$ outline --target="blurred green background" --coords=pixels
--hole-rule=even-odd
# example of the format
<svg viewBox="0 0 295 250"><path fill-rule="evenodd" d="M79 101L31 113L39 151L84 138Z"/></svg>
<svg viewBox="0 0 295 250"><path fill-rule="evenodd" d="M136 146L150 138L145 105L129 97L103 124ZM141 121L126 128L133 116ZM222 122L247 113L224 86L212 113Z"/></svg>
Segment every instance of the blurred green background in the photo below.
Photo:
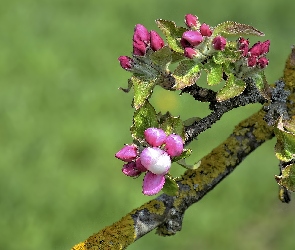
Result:
<svg viewBox="0 0 295 250"><path fill-rule="evenodd" d="M117 220L151 198L141 195L141 177L134 180L121 174L122 163L114 158L114 154L126 143L132 142L129 131L132 119L131 94L125 94L117 89L121 86L126 87L130 74L120 68L117 58L121 55L131 55L133 27L137 23L142 23L149 29L157 29L154 20L158 18L173 20L179 25L183 25L183 18L186 13L198 14L200 20L213 26L223 21L231 20L252 25L265 33L265 39L271 39L270 64L266 71L270 83L281 77L286 58L294 41L295 1L253 0L160 1L156 0L145 1L139 0L112 1L102 0L1 0L0 5L0 200L0 249L18 250L51 249L69 249L75 244ZM273 175L279 173L273 151L274 141L270 141L253 153L222 183L200 202L191 207L185 214L182 231L172 237L163 238L151 233L139 240L127 249L267 249L295 249L294 233L295 229L294 215L295 203L283 204L277 199L277 186ZM190 145L194 152L191 161L196 161L209 152L229 135L235 124L260 108L257 104L232 111ZM196 104L189 96L166 92L156 87L152 102L158 110L164 112L168 110L184 119L193 116L203 116L208 114L207 105ZM173 172L180 175L183 170L177 169ZM251 42L255 42L258 38L251 38Z"/></svg>

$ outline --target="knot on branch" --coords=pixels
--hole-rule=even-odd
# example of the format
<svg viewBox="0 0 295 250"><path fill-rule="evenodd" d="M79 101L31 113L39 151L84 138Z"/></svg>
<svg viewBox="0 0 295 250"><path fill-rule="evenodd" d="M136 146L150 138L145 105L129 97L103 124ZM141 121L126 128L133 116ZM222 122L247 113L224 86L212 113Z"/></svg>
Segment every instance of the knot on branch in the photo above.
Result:
<svg viewBox="0 0 295 250"><path fill-rule="evenodd" d="M176 210L178 209L172 208L171 208L164 223L157 227L157 234L161 236L169 236L174 235L179 231L181 231L183 218L183 212Z"/></svg>
<svg viewBox="0 0 295 250"><path fill-rule="evenodd" d="M266 111L267 112L264 118L264 119L268 124L270 126L274 126L276 122L279 117L282 117L284 121L285 120L289 119L289 116L287 110L287 104L286 106L287 99L290 94L290 91L284 89L285 84L283 80L279 80L275 83L275 87L271 89L271 101L269 105L265 106L264 107L264 111Z"/></svg>

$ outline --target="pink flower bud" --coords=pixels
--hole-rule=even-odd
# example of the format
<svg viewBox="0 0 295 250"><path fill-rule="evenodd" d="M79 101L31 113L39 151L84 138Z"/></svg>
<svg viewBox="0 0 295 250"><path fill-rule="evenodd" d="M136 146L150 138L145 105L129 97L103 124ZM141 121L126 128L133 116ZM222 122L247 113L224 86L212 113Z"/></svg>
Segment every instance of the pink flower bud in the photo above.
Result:
<svg viewBox="0 0 295 250"><path fill-rule="evenodd" d="M172 157L179 156L183 151L183 142L182 138L178 135L174 134L172 134L167 137L166 142L165 148L167 153Z"/></svg>
<svg viewBox="0 0 295 250"><path fill-rule="evenodd" d="M125 162L130 162L134 160L136 158L137 154L137 147L134 145L125 145L122 149L115 154L115 157Z"/></svg>
<svg viewBox="0 0 295 250"><path fill-rule="evenodd" d="M166 174L169 170L171 166L171 160L168 154L164 151L156 147L152 148L149 147L144 149L140 155L141 162L144 167L148 170L157 175L162 175Z"/></svg>
<svg viewBox="0 0 295 250"><path fill-rule="evenodd" d="M240 46L243 46L241 45L245 46L249 46L249 40L242 37L239 37L238 41L239 47L240 49Z"/></svg>
<svg viewBox="0 0 295 250"><path fill-rule="evenodd" d="M255 56L249 56L247 59L247 65L248 67L252 67L256 66L257 62L257 57Z"/></svg>
<svg viewBox="0 0 295 250"><path fill-rule="evenodd" d="M146 44L148 44L150 41L150 34L147 29L146 27L141 24L137 24L134 29L133 41L137 43L144 42Z"/></svg>
<svg viewBox="0 0 295 250"><path fill-rule="evenodd" d="M182 38L181 37L180 43L183 48L192 47L190 43L186 40Z"/></svg>
<svg viewBox="0 0 295 250"><path fill-rule="evenodd" d="M256 43L249 49L249 52L251 56L255 56L257 57L261 55L262 53L262 49L263 47L261 42L260 41Z"/></svg>
<svg viewBox="0 0 295 250"><path fill-rule="evenodd" d="M144 56L146 52L147 45L143 42L141 41L135 42L134 40L133 45L133 54L135 55Z"/></svg>
<svg viewBox="0 0 295 250"><path fill-rule="evenodd" d="M165 176L163 175L158 175L154 174L151 172L147 172L144 178L143 183L142 191L144 195L154 195L161 191L162 187L163 188L165 181Z"/></svg>
<svg viewBox="0 0 295 250"><path fill-rule="evenodd" d="M268 65L269 61L267 58L263 57L262 57L258 59L257 63L258 67L262 69L266 67Z"/></svg>
<svg viewBox="0 0 295 250"><path fill-rule="evenodd" d="M167 136L163 130L158 128L149 128L144 131L144 135L146 140L151 146L156 147L161 146L165 141Z"/></svg>
<svg viewBox="0 0 295 250"><path fill-rule="evenodd" d="M202 36L206 36L210 37L212 34L212 29L211 31L210 26L204 23L200 26L200 32Z"/></svg>
<svg viewBox="0 0 295 250"><path fill-rule="evenodd" d="M261 54L265 54L269 52L270 42L270 40L267 40L261 43Z"/></svg>
<svg viewBox="0 0 295 250"><path fill-rule="evenodd" d="M122 172L126 175L131 177L135 177L138 176L143 172L141 171L136 167L136 163L132 161L133 162L129 162L123 165Z"/></svg>
<svg viewBox="0 0 295 250"><path fill-rule="evenodd" d="M156 31L152 30L150 32L150 45L153 51L156 51L160 49L164 46L164 41Z"/></svg>
<svg viewBox="0 0 295 250"><path fill-rule="evenodd" d="M190 47L188 47L184 49L184 55L189 58L192 59L197 55L197 51L194 49Z"/></svg>
<svg viewBox="0 0 295 250"><path fill-rule="evenodd" d="M240 37L238 41L238 49L242 51L242 55L245 56L247 55L249 48L249 40L242 37Z"/></svg>
<svg viewBox="0 0 295 250"><path fill-rule="evenodd" d="M186 14L188 15L185 15L185 19L184 21L187 26L187 27L191 28L192 27L196 27L198 23L198 17L194 15L190 14Z"/></svg>
<svg viewBox="0 0 295 250"><path fill-rule="evenodd" d="M140 157L139 157L135 160L136 166L136 167L139 171L144 172L148 170L142 165Z"/></svg>
<svg viewBox="0 0 295 250"><path fill-rule="evenodd" d="M226 39L224 37L220 36L216 36L213 40L212 43L215 50L224 50L226 45Z"/></svg>
<svg viewBox="0 0 295 250"><path fill-rule="evenodd" d="M191 46L196 46L203 42L203 37L199 31L189 30L190 31L185 31L182 36L182 39L186 40Z"/></svg>
<svg viewBox="0 0 295 250"><path fill-rule="evenodd" d="M133 61L130 57L126 56L120 56L118 59L122 68L126 70L131 70L133 67Z"/></svg>

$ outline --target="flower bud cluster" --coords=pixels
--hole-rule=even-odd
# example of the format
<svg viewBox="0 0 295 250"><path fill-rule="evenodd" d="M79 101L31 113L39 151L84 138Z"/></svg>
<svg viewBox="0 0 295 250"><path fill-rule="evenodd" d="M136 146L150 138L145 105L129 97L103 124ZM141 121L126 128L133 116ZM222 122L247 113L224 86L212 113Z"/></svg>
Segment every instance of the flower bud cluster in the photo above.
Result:
<svg viewBox="0 0 295 250"><path fill-rule="evenodd" d="M225 38L221 36L212 37L213 30L210 26L205 23L201 24L200 23L197 16L188 13L185 17L185 23L190 30L185 31L182 36L180 42L184 50L184 55L190 59L197 58L201 58L205 56L208 56L213 53L217 50L224 50L227 42Z"/></svg>
<svg viewBox="0 0 295 250"><path fill-rule="evenodd" d="M147 49L151 48L154 52L160 49L165 45L164 41L156 31L152 30L149 32L145 26L141 24L137 24L134 29L133 40L133 55L140 56L145 56ZM118 59L122 68L128 71L132 70L134 65L134 61L131 57L125 56L120 56Z"/></svg>
<svg viewBox="0 0 295 250"><path fill-rule="evenodd" d="M140 150L137 145L125 145L121 150L117 152L115 156L122 161L126 162L123 166L122 171L125 175L133 177L138 177L142 172L146 172L143 183L143 193L146 195L153 195L157 193L162 189L165 182L165 175L168 173L171 166L171 158L178 156L180 156L183 151L183 140L178 134L171 134L167 136L163 130L158 128L147 128L144 133L146 143L147 142L148 146Z"/></svg>
<svg viewBox="0 0 295 250"><path fill-rule="evenodd" d="M241 52L242 53L242 57L246 59L247 65L248 67L252 68L256 67L260 69L261 69L265 68L268 64L269 60L264 56L269 52L270 42L271 41L267 40L261 43L260 41L256 43L250 48L249 47L249 41L246 39L242 37L241 36L238 40L238 48Z"/></svg>

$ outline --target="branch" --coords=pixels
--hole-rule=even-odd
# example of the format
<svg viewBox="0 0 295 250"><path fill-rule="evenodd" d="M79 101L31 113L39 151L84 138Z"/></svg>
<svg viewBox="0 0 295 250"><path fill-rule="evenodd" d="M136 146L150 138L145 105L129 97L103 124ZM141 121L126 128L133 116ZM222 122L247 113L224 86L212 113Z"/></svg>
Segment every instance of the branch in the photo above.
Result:
<svg viewBox="0 0 295 250"><path fill-rule="evenodd" d="M246 88L243 93L235 97L225 101L221 102L216 101L216 93L210 89L206 89L202 88L195 84L186 88L182 90L182 93L188 93L193 96L196 100L209 101L210 103L209 107L212 111L209 115L205 117L200 120L195 122L191 125L186 127L185 131L186 135L186 144L190 143L194 139L201 133L205 131L211 127L211 125L220 120L223 115L233 109L253 103L259 103L263 104L267 101L260 93L255 85L250 78L245 79L246 83Z"/></svg>
<svg viewBox="0 0 295 250"><path fill-rule="evenodd" d="M73 247L72 250L109 249L125 249L131 244L149 232L156 228L159 235L172 235L181 230L184 213L189 206L197 202L202 198L239 165L245 157L267 140L273 138L273 128L269 126L263 119L265 112L261 110L239 124L238 124L231 135L221 144L201 160L201 165L196 170L187 170L178 181L179 189L179 194L176 196L170 196L163 194L129 213L117 222L110 226L106 227L86 240Z"/></svg>

